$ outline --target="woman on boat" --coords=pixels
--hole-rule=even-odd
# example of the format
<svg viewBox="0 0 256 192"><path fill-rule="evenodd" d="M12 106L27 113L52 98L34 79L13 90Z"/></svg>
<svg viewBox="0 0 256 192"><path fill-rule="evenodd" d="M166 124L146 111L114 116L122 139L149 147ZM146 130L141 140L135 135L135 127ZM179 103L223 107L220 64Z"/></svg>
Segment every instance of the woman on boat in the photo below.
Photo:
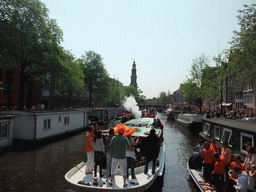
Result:
<svg viewBox="0 0 256 192"><path fill-rule="evenodd" d="M85 149L86 149L87 157L87 161L85 171L86 174L92 174L93 169L94 155L94 149L92 145L94 137L95 137L94 133L94 129L95 130L93 126L91 126L90 125L89 130L86 134Z"/></svg>
<svg viewBox="0 0 256 192"><path fill-rule="evenodd" d="M94 152L94 164L95 162L94 171L94 177L97 177L97 165L101 166L100 167L99 173L100 171L100 177L103 177L102 172L102 168L104 152L105 152L104 145L101 133L102 132L98 130L95 135L93 144Z"/></svg>
<svg viewBox="0 0 256 192"><path fill-rule="evenodd" d="M132 129L126 129L124 135L125 136L128 138L130 145L131 146L128 146L126 151L127 163L127 179L129 176L128 168L130 167L131 169L131 175L133 180L137 179L136 178L134 171L136 158L134 150L132 145L137 145L139 140L137 137L136 137L132 139L131 137L132 133L136 131L135 128L130 128Z"/></svg>
<svg viewBox="0 0 256 192"><path fill-rule="evenodd" d="M114 130L112 127L109 131L109 135L105 138L105 147L106 163L107 163L106 170L106 177L107 181L109 176L110 178L110 172L111 168L112 158L110 152L110 144L111 140L114 135Z"/></svg>
<svg viewBox="0 0 256 192"><path fill-rule="evenodd" d="M255 164L251 164L250 168L251 166L251 169L249 170L247 170L248 178L248 187L247 191L250 192L256 192L255 186L256 178L256 166Z"/></svg>
<svg viewBox="0 0 256 192"><path fill-rule="evenodd" d="M146 160L145 163L145 168L144 173L147 174L148 170L148 163L151 161L153 161L152 174L155 174L156 159L157 159L159 152L160 142L159 144L159 139L156 135L155 129L151 128L149 136L146 139L143 145L143 150L145 153Z"/></svg>
<svg viewBox="0 0 256 192"><path fill-rule="evenodd" d="M203 170L203 176L205 179L205 181L210 183L211 186L212 184L212 173L214 166L212 161L213 157L213 153L214 153L210 147L210 146L209 142L205 141L207 142L204 142L204 147L202 155L203 159L204 157L203 165L204 169Z"/></svg>

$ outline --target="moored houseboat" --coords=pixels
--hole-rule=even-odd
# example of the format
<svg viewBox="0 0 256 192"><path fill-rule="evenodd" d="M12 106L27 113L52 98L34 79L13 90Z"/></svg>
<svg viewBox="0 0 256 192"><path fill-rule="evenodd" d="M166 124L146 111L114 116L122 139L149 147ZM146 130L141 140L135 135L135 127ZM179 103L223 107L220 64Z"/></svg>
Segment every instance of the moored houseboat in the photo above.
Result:
<svg viewBox="0 0 256 192"><path fill-rule="evenodd" d="M0 118L0 149L2 149L4 148L12 145L13 137L13 119L16 117L13 115L1 115Z"/></svg>
<svg viewBox="0 0 256 192"><path fill-rule="evenodd" d="M255 147L256 127L256 122L252 121L248 121L239 119L230 119L218 118L215 118L211 119L202 119L202 131L199 135L204 139L209 141L212 139L214 139L219 147L223 147L222 146L223 141L227 141L231 150L232 150L232 153L238 153L241 155L242 159L245 158L245 157L247 153L245 145L246 142L251 142L253 147L254 145Z"/></svg>
<svg viewBox="0 0 256 192"><path fill-rule="evenodd" d="M202 117L201 115L195 114L178 114L178 116L176 118L176 122L184 127L184 130L192 134L200 134L198 133L202 131L202 120L201 122Z"/></svg>

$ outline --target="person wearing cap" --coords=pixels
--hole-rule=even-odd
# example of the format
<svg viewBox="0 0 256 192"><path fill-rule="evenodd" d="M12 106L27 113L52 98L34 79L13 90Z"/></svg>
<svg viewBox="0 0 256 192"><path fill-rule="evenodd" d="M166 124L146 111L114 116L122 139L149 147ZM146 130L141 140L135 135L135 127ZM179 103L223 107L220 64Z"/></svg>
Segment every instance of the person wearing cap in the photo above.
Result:
<svg viewBox="0 0 256 192"><path fill-rule="evenodd" d="M124 134L126 127L127 129L126 125L122 124L118 124L115 128L115 133L119 134L115 136L114 136L111 141L110 144L110 152L112 157L111 172L111 180L109 183L111 186L115 180L115 175L117 172L118 166L120 167L121 173L123 176L124 183L124 187L127 186L126 180L127 168L126 151L127 147L131 145L130 144L127 138L122 135Z"/></svg>
<svg viewBox="0 0 256 192"><path fill-rule="evenodd" d="M131 138L131 135L136 131L135 128L130 128L132 129L126 129L124 135L125 136L128 138L129 142L131 145L127 147L126 155L127 159L127 179L129 176L128 170L129 166L131 168L131 172L132 180L136 180L136 177L134 171L136 158L134 150L132 145L137 145L139 140L137 137Z"/></svg>

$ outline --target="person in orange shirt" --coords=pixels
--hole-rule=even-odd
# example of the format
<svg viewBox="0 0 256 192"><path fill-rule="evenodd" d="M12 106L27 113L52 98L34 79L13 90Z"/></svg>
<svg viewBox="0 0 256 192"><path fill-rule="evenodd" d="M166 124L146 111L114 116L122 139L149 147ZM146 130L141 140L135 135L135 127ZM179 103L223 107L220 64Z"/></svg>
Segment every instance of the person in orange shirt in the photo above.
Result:
<svg viewBox="0 0 256 192"><path fill-rule="evenodd" d="M245 167L241 162L241 156L239 154L235 154L234 157L234 163L233 161L230 165L230 170L231 170L230 172L232 173L230 177L230 179L234 180L238 178L238 176L233 173L233 167L236 165L240 166L242 171L245 171Z"/></svg>
<svg viewBox="0 0 256 192"><path fill-rule="evenodd" d="M254 117L254 114L252 108L249 113L250 118L251 117Z"/></svg>
<svg viewBox="0 0 256 192"><path fill-rule="evenodd" d="M203 166L203 176L205 179L205 181L210 183L211 186L212 184L212 177L213 165L212 160L213 156L213 152L211 148L210 149L210 145L208 141L204 142L204 147L202 155L203 159L204 157Z"/></svg>
<svg viewBox="0 0 256 192"><path fill-rule="evenodd" d="M230 149L228 148L228 144L225 140L223 143L223 148L221 150L221 156L225 158L225 164L226 162L225 168L225 172L224 176L225 174L226 184L229 180L229 175L228 173L230 165L231 159L232 154Z"/></svg>
<svg viewBox="0 0 256 192"><path fill-rule="evenodd" d="M216 144L214 139L212 139L210 145L210 147L215 154L215 152L218 153L219 156L220 152L219 148ZM217 160L214 155L213 157L213 164L215 164Z"/></svg>
<svg viewBox="0 0 256 192"><path fill-rule="evenodd" d="M213 177L213 183L217 191L217 192L221 191L224 183L224 179L225 165L225 158L221 156L216 152L215 151L214 156L216 160L216 164L215 162L213 173L212 171Z"/></svg>
<svg viewBox="0 0 256 192"><path fill-rule="evenodd" d="M158 124L159 122L159 126L162 130L163 129L163 125L160 119L158 118L157 117Z"/></svg>
<svg viewBox="0 0 256 192"><path fill-rule="evenodd" d="M229 181L226 186L225 188L226 188L225 190L229 192L230 192L234 191L235 192L235 189L233 186L236 185L236 179L238 179L238 175L234 173L234 166L238 166L241 167L241 171L245 171L245 167L244 166L241 162L241 156L239 154L235 154L233 160L234 158L234 163L233 161L230 165L230 171L231 175Z"/></svg>
<svg viewBox="0 0 256 192"><path fill-rule="evenodd" d="M94 158L94 149L92 145L94 137L95 137L94 133L94 129L95 130L93 126L91 126L90 125L89 130L86 134L85 149L86 149L87 157L87 161L85 171L86 174L92 174Z"/></svg>

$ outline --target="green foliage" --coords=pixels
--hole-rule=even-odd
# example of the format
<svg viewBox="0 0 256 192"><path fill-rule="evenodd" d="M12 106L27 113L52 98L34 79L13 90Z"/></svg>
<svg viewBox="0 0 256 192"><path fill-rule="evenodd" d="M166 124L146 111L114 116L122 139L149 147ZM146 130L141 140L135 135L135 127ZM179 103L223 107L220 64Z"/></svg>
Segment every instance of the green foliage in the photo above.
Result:
<svg viewBox="0 0 256 192"><path fill-rule="evenodd" d="M109 79L109 89L108 98L107 102L110 102L112 104L120 103L121 100L123 100L122 93L122 88L121 84L118 80L114 79Z"/></svg>
<svg viewBox="0 0 256 192"><path fill-rule="evenodd" d="M92 98L92 96L102 102L106 102L107 98L106 96L105 98L105 93L108 93L109 83L108 78L109 80L109 76L108 73L103 64L101 56L93 51L89 51L84 53L81 58L81 64L80 64L83 70L85 84L88 89L89 93L89 106L91 106Z"/></svg>
<svg viewBox="0 0 256 192"><path fill-rule="evenodd" d="M141 89L137 88L137 89L132 85L124 87L123 92L123 98L125 97L134 96L134 97L138 104L139 103L143 103L145 102L145 98L146 98L143 94L142 96L143 91Z"/></svg>
<svg viewBox="0 0 256 192"><path fill-rule="evenodd" d="M256 4L250 5L252 6L244 5L244 10L239 10L239 15L237 16L239 23L240 27L240 31L234 31L234 36L231 45L230 56L229 61L236 76L235 86L244 85L251 83L256 81Z"/></svg>
<svg viewBox="0 0 256 192"><path fill-rule="evenodd" d="M18 108L22 110L24 103L24 86L25 82L36 77L49 75L58 73L62 66L59 61L59 57L60 51L58 46L62 38L62 31L57 25L56 21L48 18L48 10L44 4L38 0L5 0L1 2L0 9L0 41L2 44L0 50L0 67L4 67L8 69L20 70L20 83Z"/></svg>
<svg viewBox="0 0 256 192"><path fill-rule="evenodd" d="M85 86L83 78L84 78L84 75L80 64L78 60L75 61L75 58L73 54L68 50L64 50L64 48L62 48L62 54L60 60L60 62L63 68L63 70L59 72L58 77L56 81L56 90L57 94L62 96L66 93L75 93L73 92L79 93L83 91Z"/></svg>
<svg viewBox="0 0 256 192"><path fill-rule="evenodd" d="M182 92L182 95L185 101L189 102L187 103L191 103L195 102L195 101L198 97L197 98L197 94L199 91L199 87L197 87L196 83L191 79L186 79L184 83L183 81L183 84L181 84L180 88Z"/></svg>

